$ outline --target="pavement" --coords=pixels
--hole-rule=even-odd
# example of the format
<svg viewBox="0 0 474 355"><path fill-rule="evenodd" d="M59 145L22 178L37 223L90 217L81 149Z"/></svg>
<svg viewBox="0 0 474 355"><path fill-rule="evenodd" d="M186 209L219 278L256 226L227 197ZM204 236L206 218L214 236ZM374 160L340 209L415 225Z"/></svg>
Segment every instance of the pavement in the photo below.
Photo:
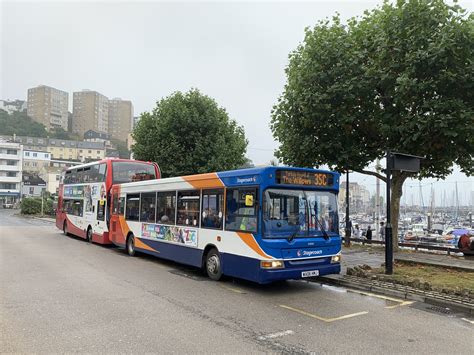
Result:
<svg viewBox="0 0 474 355"><path fill-rule="evenodd" d="M428 253L417 251L409 251L405 250L394 254L394 260L430 265L453 268L469 271L474 271L474 257L456 256L452 255ZM372 267L380 267L385 261L384 247L374 246L367 245L363 246L357 245L350 247L343 247L342 275L346 273L347 267L354 267L354 266L366 264Z"/></svg>
<svg viewBox="0 0 474 355"><path fill-rule="evenodd" d="M473 346L474 317L462 313L450 312L418 302L357 290L305 281L290 281L266 285L261 285L234 279L215 282L203 276L200 270L149 256L128 257L121 249L90 244L81 239L64 236L50 221L18 217L0 209L0 348L2 353L227 353L267 353L302 354L317 353L412 354L472 354Z"/></svg>

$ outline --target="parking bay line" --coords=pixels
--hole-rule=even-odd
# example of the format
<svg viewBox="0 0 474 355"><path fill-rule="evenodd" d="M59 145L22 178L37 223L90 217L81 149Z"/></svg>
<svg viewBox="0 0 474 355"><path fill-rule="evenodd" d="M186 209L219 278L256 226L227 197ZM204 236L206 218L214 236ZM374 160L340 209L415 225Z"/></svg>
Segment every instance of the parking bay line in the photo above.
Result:
<svg viewBox="0 0 474 355"><path fill-rule="evenodd" d="M292 311L324 322L329 323L340 320L351 318L358 316L364 315L369 313L370 312L364 311L355 313L332 318L325 318L302 310L285 305L278 305L282 308L284 308Z"/></svg>
<svg viewBox="0 0 474 355"><path fill-rule="evenodd" d="M379 295L373 293L356 290L349 289L346 291L364 295L390 301L398 303L397 305L387 306L383 308L388 309L393 309L398 307L410 305L416 302L417 301L408 301L391 297L387 296Z"/></svg>

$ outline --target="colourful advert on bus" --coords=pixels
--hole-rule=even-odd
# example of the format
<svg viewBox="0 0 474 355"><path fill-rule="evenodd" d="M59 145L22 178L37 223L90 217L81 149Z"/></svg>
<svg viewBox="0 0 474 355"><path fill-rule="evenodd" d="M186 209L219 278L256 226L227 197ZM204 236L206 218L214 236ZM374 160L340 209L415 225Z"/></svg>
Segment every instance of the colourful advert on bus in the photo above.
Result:
<svg viewBox="0 0 474 355"><path fill-rule="evenodd" d="M162 240L183 244L191 246L197 246L197 229L190 228L184 227L172 226L156 224L148 223L142 223L142 236L146 238Z"/></svg>

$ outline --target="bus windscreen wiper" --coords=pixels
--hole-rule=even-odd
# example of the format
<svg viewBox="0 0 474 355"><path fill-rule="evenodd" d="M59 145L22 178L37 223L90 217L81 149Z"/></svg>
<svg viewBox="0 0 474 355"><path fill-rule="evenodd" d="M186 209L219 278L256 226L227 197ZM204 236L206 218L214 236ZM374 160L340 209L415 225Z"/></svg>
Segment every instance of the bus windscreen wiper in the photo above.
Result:
<svg viewBox="0 0 474 355"><path fill-rule="evenodd" d="M296 236L298 232L298 228L297 231L296 229L294 233L293 233L287 238L288 242L291 242Z"/></svg>
<svg viewBox="0 0 474 355"><path fill-rule="evenodd" d="M329 238L329 237L325 229L322 224L319 220L315 214L315 218L319 225L322 233L325 240L328 240Z"/></svg>

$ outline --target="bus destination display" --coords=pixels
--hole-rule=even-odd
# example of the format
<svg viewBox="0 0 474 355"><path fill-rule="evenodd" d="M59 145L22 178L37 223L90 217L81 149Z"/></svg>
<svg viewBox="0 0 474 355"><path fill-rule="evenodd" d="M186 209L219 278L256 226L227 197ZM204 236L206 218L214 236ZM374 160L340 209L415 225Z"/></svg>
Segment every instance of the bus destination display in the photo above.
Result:
<svg viewBox="0 0 474 355"><path fill-rule="evenodd" d="M279 170L276 174L276 180L277 184L297 185L312 186L333 186L333 175L326 173L316 173L301 171L283 170Z"/></svg>

